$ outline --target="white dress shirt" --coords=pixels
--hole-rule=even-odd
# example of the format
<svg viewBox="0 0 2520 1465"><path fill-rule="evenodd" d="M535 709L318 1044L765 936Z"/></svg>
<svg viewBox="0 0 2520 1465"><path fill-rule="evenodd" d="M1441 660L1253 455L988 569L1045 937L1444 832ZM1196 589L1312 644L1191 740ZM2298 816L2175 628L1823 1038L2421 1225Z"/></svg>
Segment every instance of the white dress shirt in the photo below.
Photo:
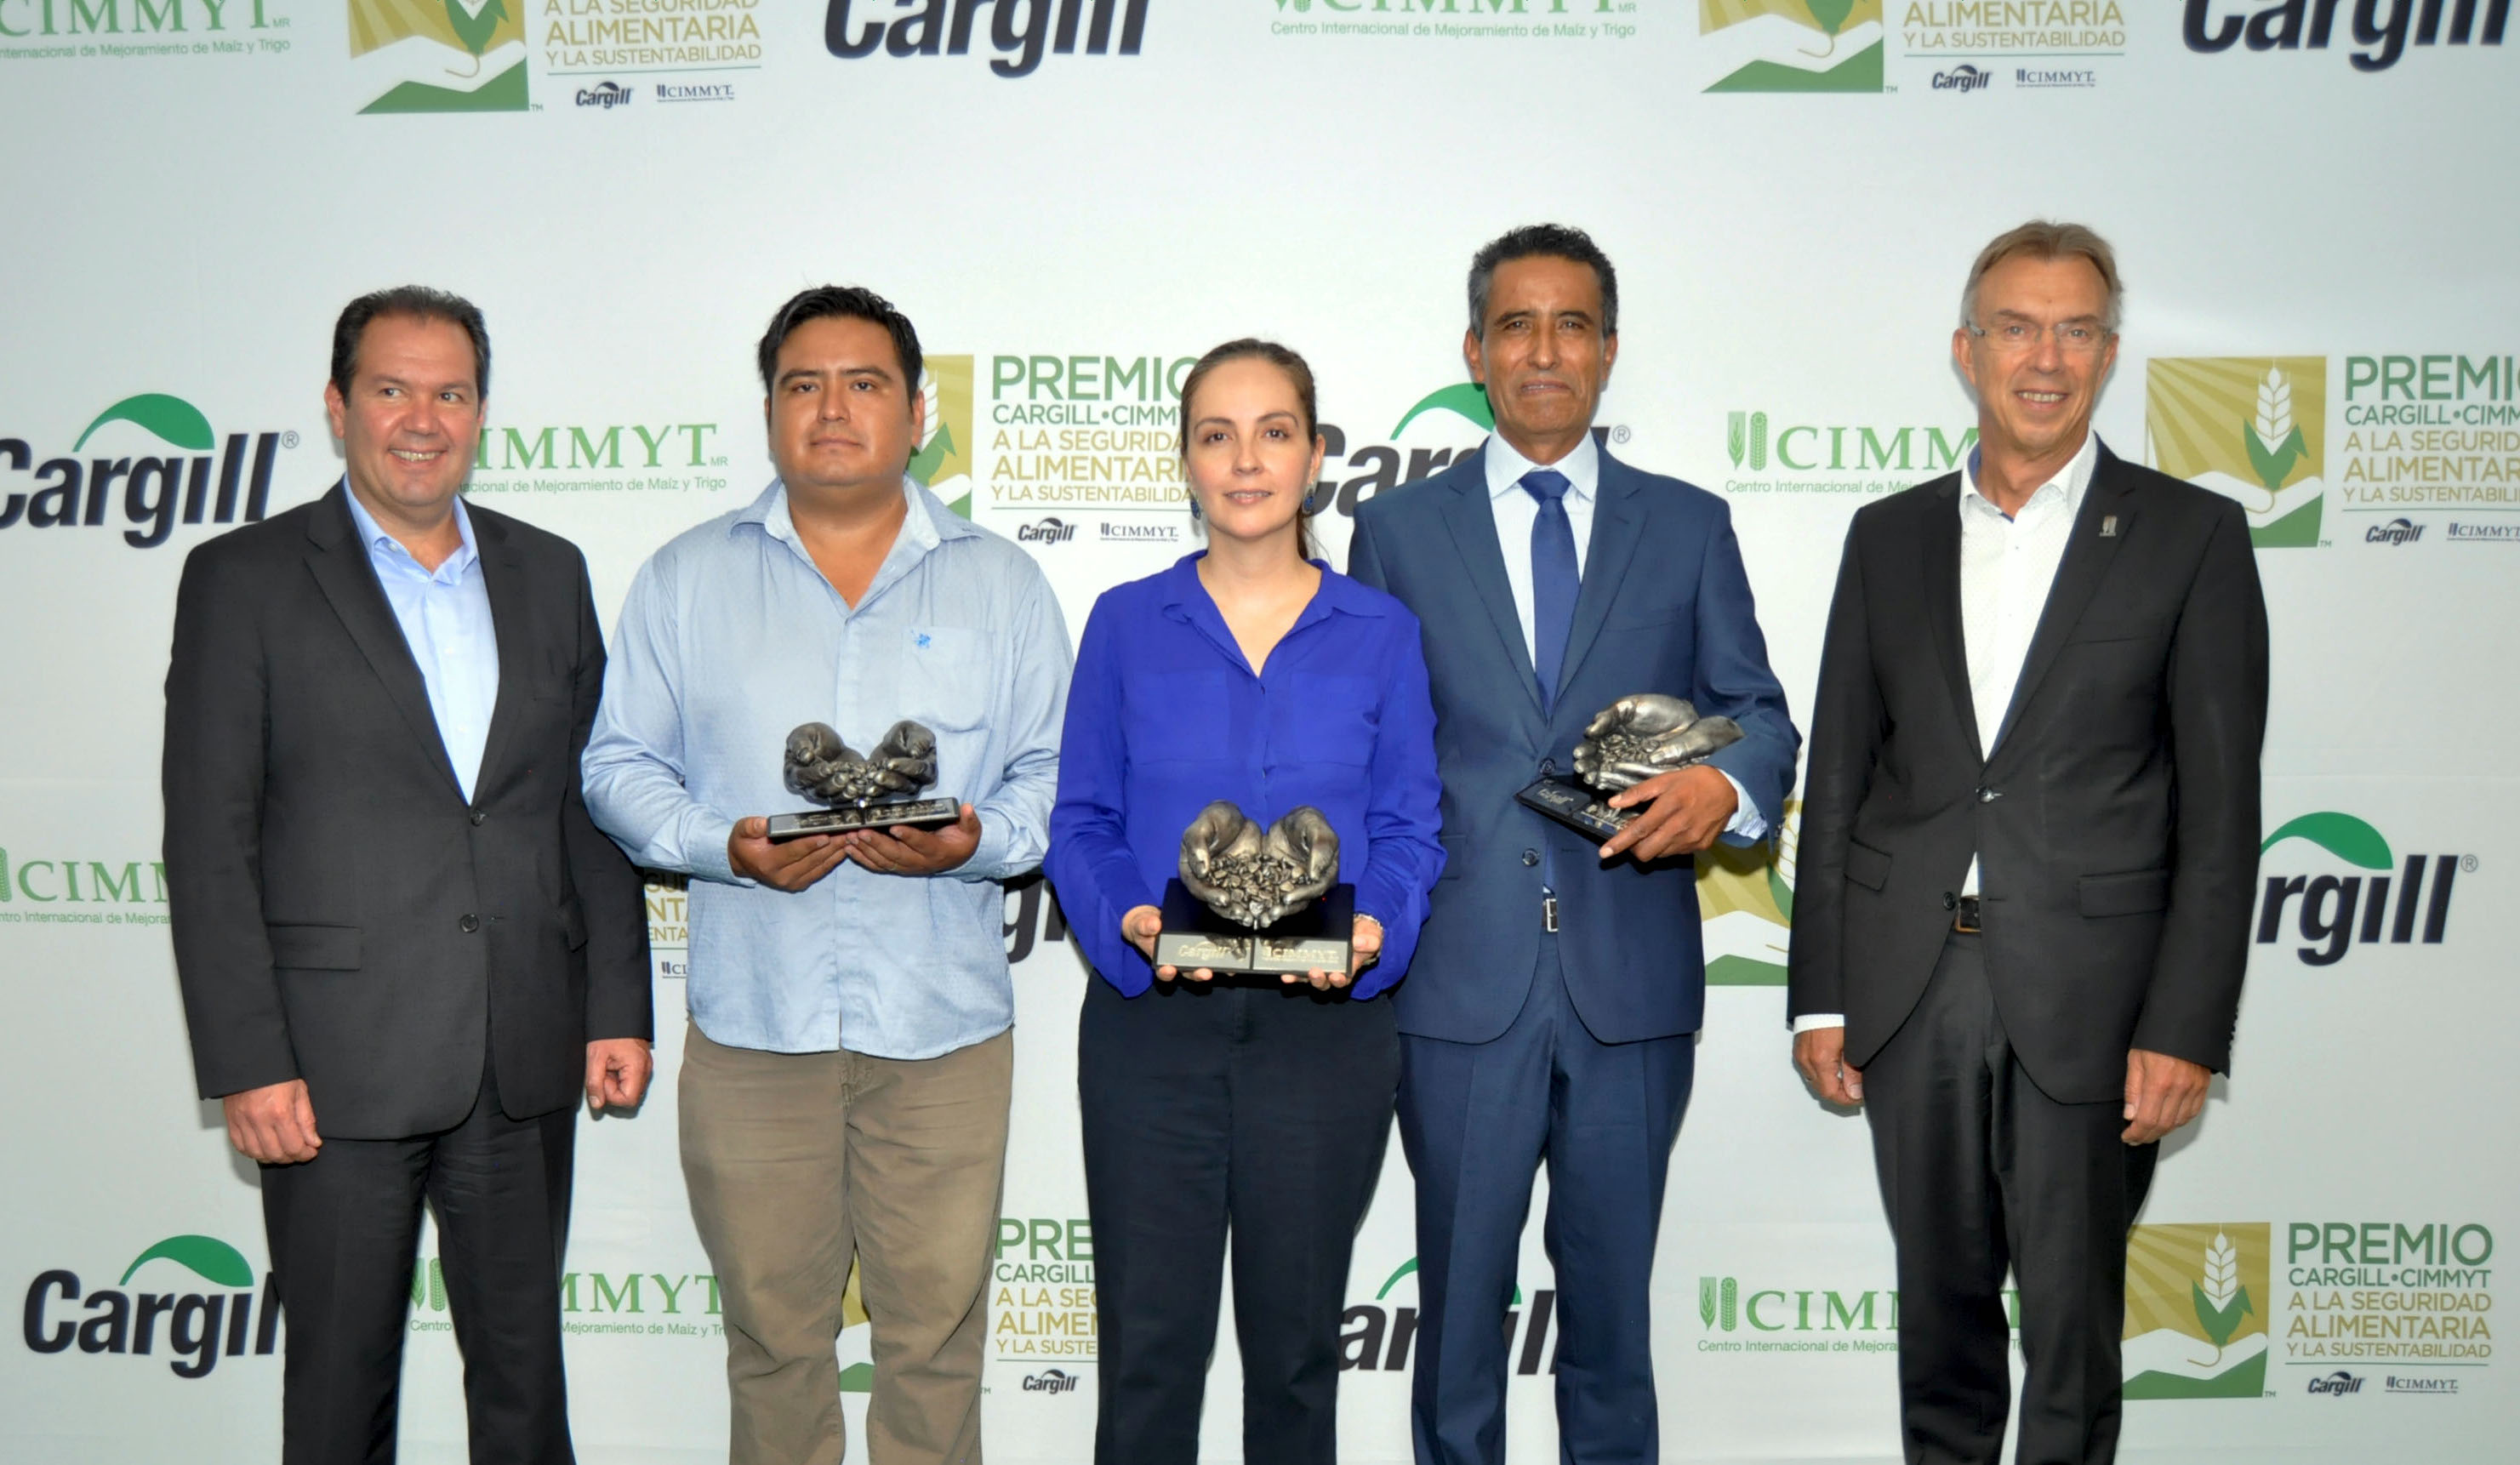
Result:
<svg viewBox="0 0 2520 1465"><path fill-rule="evenodd" d="M460 496L451 507L461 545L432 570L426 568L378 522L343 480L341 492L380 585L421 675L442 744L467 804L472 801L498 693L500 666L492 610L469 514Z"/></svg>
<svg viewBox="0 0 2520 1465"><path fill-rule="evenodd" d="M1562 474L1571 484L1562 501L1573 535L1579 579L1587 562L1600 469L1600 454L1595 437L1588 431L1565 457L1553 464L1538 466L1494 432L1485 444L1484 467L1496 528L1527 655L1531 655L1536 641L1534 585L1530 544L1540 502L1519 484L1522 477L1543 466ZM1728 773L1724 775L1734 790L1737 808L1725 832L1755 841L1768 830L1745 788Z"/></svg>
<svg viewBox="0 0 2520 1465"><path fill-rule="evenodd" d="M1963 466L1958 507L1960 521L1960 582L1963 643L1981 750L1989 758L2014 696L2019 678L2095 466L2099 439L2088 432L2082 446L2058 473L2039 487L2016 514L2008 516L1979 491L1976 473L1980 453L1974 449ZM1794 1032L1844 1026L1843 1014L1810 1013L1795 1019ZM1975 897L1981 890L1980 863L1974 853L1960 892Z"/></svg>

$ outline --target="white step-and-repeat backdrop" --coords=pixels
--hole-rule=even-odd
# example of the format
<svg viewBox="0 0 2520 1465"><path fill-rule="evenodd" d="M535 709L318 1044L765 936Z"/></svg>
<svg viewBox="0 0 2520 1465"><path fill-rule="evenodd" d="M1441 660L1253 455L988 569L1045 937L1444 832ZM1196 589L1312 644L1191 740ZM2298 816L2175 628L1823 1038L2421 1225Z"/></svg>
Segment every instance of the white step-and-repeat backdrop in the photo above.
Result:
<svg viewBox="0 0 2520 1465"><path fill-rule="evenodd" d="M2502 1241L2520 1221L2520 1066L2512 1063L2514 574L2520 567L2519 47L2504 0L0 0L0 969L10 1008L0 1288L24 1310L0 1352L0 1456L35 1463L274 1458L280 1374L254 1178L192 1090L158 865L160 688L179 563L209 535L320 494L340 467L319 406L331 318L353 293L413 280L459 289L486 307L498 365L472 493L581 543L608 612L651 549L767 480L752 347L773 305L812 282L870 283L909 310L933 353L924 479L1047 567L1073 629L1099 591L1194 548L1172 445L1179 377L1206 345L1259 332L1309 352L1324 381L1323 534L1336 558L1356 502L1437 470L1483 433L1459 353L1468 254L1510 224L1555 218L1590 227L1622 268L1624 351L1601 420L1612 452L1721 491L1734 511L1779 676L1805 710L1843 523L1856 505L1952 466L1975 418L1947 358L1961 274L1980 242L2033 214L2086 219L2118 244L2130 289L2125 347L2098 421L2115 449L2241 499L2258 530L2276 655L2260 907L2234 1077L2170 1156L2136 1242L2127 1349L2129 1456L2161 1461L2470 1460L2507 1449L2520 1410L2497 1342ZM1794 891L1791 828L1779 856L1702 871L1714 996L1661 1238L1656 1345L1670 1459L1890 1460L1897 1302L1861 1123L1822 1111L1789 1072L1779 982ZM640 1115L585 1125L566 1301L576 1438L588 1461L705 1461L725 1448L717 1294L684 1207L669 1081ZM1077 1157L1072 1033L1084 973L1038 883L1009 891L1020 1057L988 1363L987 1448L999 1460L1085 1460L1095 1407L1094 1256ZM1416 1312L1408 1176L1395 1148L1350 1277L1342 1441L1352 1460L1403 1460ZM415 1275L402 1438L410 1460L458 1459L464 1427L442 1280L426 1253ZM1512 1458L1552 1458L1552 1283L1533 1226L1513 1318ZM685 900L661 885L651 898L662 1075L680 1058ZM1207 1453L1237 1456L1238 1389L1229 1328L1214 1362ZM838 1345L861 1391L866 1330Z"/></svg>

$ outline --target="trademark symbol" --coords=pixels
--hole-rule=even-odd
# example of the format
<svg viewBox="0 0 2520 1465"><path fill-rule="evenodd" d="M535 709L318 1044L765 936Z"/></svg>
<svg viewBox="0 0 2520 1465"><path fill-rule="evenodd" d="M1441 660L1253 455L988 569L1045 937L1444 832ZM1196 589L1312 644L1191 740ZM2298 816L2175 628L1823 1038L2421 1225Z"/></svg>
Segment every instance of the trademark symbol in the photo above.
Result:
<svg viewBox="0 0 2520 1465"><path fill-rule="evenodd" d="M298 445L299 435L293 429L282 432L281 441L283 447L292 449Z"/></svg>
<svg viewBox="0 0 2520 1465"><path fill-rule="evenodd" d="M2474 853L2461 857L2460 869L2466 873L2475 873L2479 867L2479 859Z"/></svg>
<svg viewBox="0 0 2520 1465"><path fill-rule="evenodd" d="M1629 441L1632 434L1630 426L1623 424L1611 426L1609 433L1612 442L1624 444Z"/></svg>

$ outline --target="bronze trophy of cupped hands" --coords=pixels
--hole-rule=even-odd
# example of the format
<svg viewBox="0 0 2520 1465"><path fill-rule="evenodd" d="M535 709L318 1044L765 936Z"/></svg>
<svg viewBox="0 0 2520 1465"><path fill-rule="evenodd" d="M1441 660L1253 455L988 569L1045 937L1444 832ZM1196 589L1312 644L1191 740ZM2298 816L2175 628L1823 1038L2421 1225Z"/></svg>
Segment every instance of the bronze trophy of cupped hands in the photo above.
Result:
<svg viewBox="0 0 2520 1465"><path fill-rule="evenodd" d="M1714 752L1741 738L1742 731L1732 719L1720 716L1700 717L1688 700L1658 693L1638 693L1621 698L1595 716L1572 756L1577 775L1587 785L1605 793L1615 793L1660 775L1703 761Z"/></svg>
<svg viewBox="0 0 2520 1465"><path fill-rule="evenodd" d="M1167 888L1154 959L1156 966L1232 973L1286 974L1352 971L1353 886L1337 883L1340 841L1323 812L1308 805L1292 810L1265 829L1228 800L1210 803L1186 828L1181 844L1180 876Z"/></svg>
<svg viewBox="0 0 2520 1465"><path fill-rule="evenodd" d="M1598 841L1616 835L1640 811L1610 808L1608 797L1658 776L1697 764L1744 735L1735 721L1724 716L1700 717L1689 700L1649 691L1622 697L1593 717L1572 755L1576 778L1551 776L1536 780L1516 794L1518 802Z"/></svg>
<svg viewBox="0 0 2520 1465"><path fill-rule="evenodd" d="M1185 886L1212 910L1234 922L1257 930L1298 912L1326 894L1335 879L1338 866L1338 838L1322 812L1308 805L1292 810L1265 831L1230 801L1210 803L1184 831L1179 868Z"/></svg>
<svg viewBox="0 0 2520 1465"><path fill-rule="evenodd" d="M907 719L894 723L872 752L862 756L849 748L835 729L817 721L800 725L788 735L782 779L789 790L827 808L809 813L775 816L769 821L767 837L774 841L865 828L898 825L935 827L956 822L960 806L951 799L911 800L910 796L933 784L938 775L935 735L922 724Z"/></svg>

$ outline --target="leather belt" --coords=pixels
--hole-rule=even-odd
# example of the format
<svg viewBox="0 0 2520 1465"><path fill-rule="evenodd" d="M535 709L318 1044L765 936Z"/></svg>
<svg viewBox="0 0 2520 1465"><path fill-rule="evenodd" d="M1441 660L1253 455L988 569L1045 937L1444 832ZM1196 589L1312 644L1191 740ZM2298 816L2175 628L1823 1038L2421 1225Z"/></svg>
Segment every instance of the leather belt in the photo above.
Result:
<svg viewBox="0 0 2520 1465"><path fill-rule="evenodd" d="M1959 934L1979 934L1981 930L1981 899L1976 896L1959 896L1953 904L1954 916L1952 930Z"/></svg>

